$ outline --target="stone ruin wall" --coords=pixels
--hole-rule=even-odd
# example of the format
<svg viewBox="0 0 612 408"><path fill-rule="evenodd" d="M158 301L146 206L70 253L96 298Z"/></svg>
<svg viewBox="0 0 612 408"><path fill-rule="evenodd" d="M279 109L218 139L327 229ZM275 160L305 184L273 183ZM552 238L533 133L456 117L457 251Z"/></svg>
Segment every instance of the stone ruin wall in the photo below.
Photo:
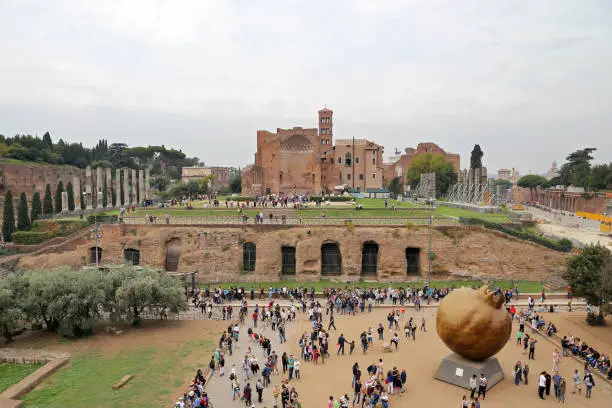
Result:
<svg viewBox="0 0 612 408"><path fill-rule="evenodd" d="M46 184L50 184L52 192L54 195L58 182L61 180L65 188L69 182L72 182L74 177L80 177L82 186L85 179L85 170L69 165L47 165L17 164L0 164L0 215L4 206L4 196L9 189L13 192L14 208L17 209L18 204L21 193L25 192L28 200L28 204L31 204L32 199L34 192L39 192L43 201Z"/></svg>
<svg viewBox="0 0 612 408"><path fill-rule="evenodd" d="M327 242L337 242L342 255L342 275L330 277L342 281L354 281L362 278L383 281L407 281L426 278L428 231L426 227L413 226L407 227L301 227L256 225L244 227L147 225L103 225L99 247L103 249L102 264L124 264L124 249L131 248L140 250L140 266L164 269L168 252L180 253L177 272L196 272L199 282L246 281L261 282L278 280L281 276L281 246L292 246L296 248L296 280L301 281L313 281L321 278L321 245ZM432 279L459 279L463 277L541 280L558 273L568 256L539 246L475 227L456 227L434 227L432 239L432 251L437 255L432 264ZM67 265L77 268L89 263L88 249L94 246L93 240L86 237L71 242L65 246L35 255L24 255L16 267L24 269L44 269ZM379 244L377 276L361 276L362 245L369 240ZM408 275L406 271L405 247L421 248L419 275ZM242 272L243 246L246 241L256 243L256 264L254 272Z"/></svg>

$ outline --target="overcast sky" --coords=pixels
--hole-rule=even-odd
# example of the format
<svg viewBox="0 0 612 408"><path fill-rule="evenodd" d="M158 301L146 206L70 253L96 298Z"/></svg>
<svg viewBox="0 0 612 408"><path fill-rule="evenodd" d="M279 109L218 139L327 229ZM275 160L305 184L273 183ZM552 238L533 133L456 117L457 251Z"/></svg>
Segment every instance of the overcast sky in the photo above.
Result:
<svg viewBox="0 0 612 408"><path fill-rule="evenodd" d="M435 142L448 151L460 153L463 167L469 164L469 152L476 142L482 146L490 173L501 167L517 167L521 173L545 173L554 159L561 163L568 153L580 147L597 147L596 161L612 161L612 0L491 1L487 0L360 1L150 0L37 0L0 0L0 134L51 132L52 136L93 146L100 137L133 145L162 144L175 147L210 164L243 166L252 162L256 145L256 130L295 126L316 127L316 111L325 105L334 110L335 138L365 137L385 145L385 154L426 141Z"/></svg>

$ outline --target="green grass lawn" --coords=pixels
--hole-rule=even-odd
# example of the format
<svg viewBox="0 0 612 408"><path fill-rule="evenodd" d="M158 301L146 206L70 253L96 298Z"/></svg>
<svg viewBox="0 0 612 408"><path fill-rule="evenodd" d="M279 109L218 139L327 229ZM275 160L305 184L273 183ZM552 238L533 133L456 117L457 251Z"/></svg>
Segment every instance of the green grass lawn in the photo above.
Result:
<svg viewBox="0 0 612 408"><path fill-rule="evenodd" d="M198 368L205 366L207 361L192 360L188 358L192 353L213 350L213 341L197 340L185 343L178 347L171 347L160 344L160 348L137 348L111 356L105 356L95 353L74 356L67 366L59 370L23 398L25 407L119 407L164 406L160 401L177 399L181 394L173 395L172 390L183 385L186 391L188 381ZM126 386L118 390L112 390L112 386L128 373L135 376Z"/></svg>
<svg viewBox="0 0 612 408"><path fill-rule="evenodd" d="M4 392L8 388L17 383L41 367L41 365L35 364L0 364L0 393Z"/></svg>
<svg viewBox="0 0 612 408"><path fill-rule="evenodd" d="M252 287L257 290L262 287L267 291L269 287L279 287L286 286L289 288L293 288L301 286L309 289L314 286L316 292L321 292L324 288L339 287L345 288L348 287L354 288L356 285L343 282L337 282L327 279L323 279L317 282L298 282L290 277L277 282L264 282L255 284L231 282L226 283L210 284L211 288L221 287L226 288L232 286L244 286L247 291ZM499 287L505 289L509 289L517 285L520 293L539 293L542 288L542 283L538 281L495 281L490 283L494 287ZM361 281L357 284L361 288L367 288L374 287L378 288L385 287L400 287L413 286L420 287L424 286L425 280L417 282L397 283L373 282ZM435 288L459 287L464 286L475 286L480 287L483 282L479 281L458 281L431 281L431 286Z"/></svg>
<svg viewBox="0 0 612 408"><path fill-rule="evenodd" d="M311 207L298 211L305 218L320 218L324 211L327 217L348 219L365 218L426 218L433 214L435 218L463 217L468 218L475 218L497 223L508 222L508 217L506 213L482 213L461 209L440 206L434 210L428 210L411 203L405 202L398 205L401 210L395 211L384 207L384 199L367 199L356 200L363 205L363 210L357 210L352 207L341 208L329 207ZM203 202L194 201L194 209L189 210L180 207L168 208L138 209L134 216L142 216L146 214L161 217L168 215L172 217L239 217L237 209L226 209L223 200L220 208L203 208ZM247 213L252 219L261 209L248 209ZM104 213L111 215L119 215L118 209ZM398 202L389 200L389 204Z"/></svg>

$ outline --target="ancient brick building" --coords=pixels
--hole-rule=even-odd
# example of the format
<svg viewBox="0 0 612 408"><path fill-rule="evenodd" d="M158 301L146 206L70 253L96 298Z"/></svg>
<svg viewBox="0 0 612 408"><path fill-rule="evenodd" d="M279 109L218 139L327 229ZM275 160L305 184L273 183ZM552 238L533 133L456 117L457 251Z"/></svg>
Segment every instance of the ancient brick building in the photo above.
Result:
<svg viewBox="0 0 612 408"><path fill-rule="evenodd" d="M336 186L344 185L348 188L364 191L370 188L382 188L383 181L382 166L383 147L365 139L348 139L338 140L334 145L333 130L333 111L325 108L318 112L318 128L309 128L295 127L291 129L277 129L276 133L263 130L257 130L257 151L255 155L255 163L245 168L242 174L242 195L252 195L292 193L308 193L316 195L326 192L333 192Z"/></svg>
<svg viewBox="0 0 612 408"><path fill-rule="evenodd" d="M436 144L431 142L427 142L423 143L419 143L416 148L406 148L404 154L400 155L399 159L394 162L385 164L384 169L384 179L389 181L396 177L404 178L410 166L417 157L427 154L436 155L442 155L446 160L452 164L458 174L460 170L460 156L457 154L447 152Z"/></svg>
<svg viewBox="0 0 612 408"><path fill-rule="evenodd" d="M58 266L80 267L98 261L103 265L115 265L128 263L175 272L196 273L200 282L247 281L271 282L287 275L301 281L315 281L325 277L346 281L365 279L384 281L408 281L425 278L428 268L428 229L424 226L385 227L365 226L292 226L250 224L246 226L194 225L150 225L104 224L97 245L87 232L59 247L50 247L48 251L23 256L19 261L18 268L49 269ZM431 267L433 279L455 278L464 276L532 280L541 280L560 271L565 263L568 255L477 227L458 226L454 227L435 226L432 232L432 252L436 255Z"/></svg>

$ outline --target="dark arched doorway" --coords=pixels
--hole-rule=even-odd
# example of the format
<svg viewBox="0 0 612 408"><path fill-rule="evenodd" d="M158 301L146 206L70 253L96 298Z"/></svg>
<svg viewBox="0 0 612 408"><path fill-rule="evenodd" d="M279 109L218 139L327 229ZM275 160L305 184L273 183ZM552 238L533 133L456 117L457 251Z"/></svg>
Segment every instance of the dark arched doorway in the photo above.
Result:
<svg viewBox="0 0 612 408"><path fill-rule="evenodd" d="M324 243L321 248L321 275L338 275L342 273L342 259L340 251L337 243Z"/></svg>
<svg viewBox="0 0 612 408"><path fill-rule="evenodd" d="M362 262L361 275L376 275L377 271L377 264L378 250L379 248L377 242L369 241L364 243L362 250Z"/></svg>
<svg viewBox="0 0 612 408"><path fill-rule="evenodd" d="M136 249L132 248L126 248L124 251L124 260L126 264L137 265L141 264L140 263L140 251Z"/></svg>
<svg viewBox="0 0 612 408"><path fill-rule="evenodd" d="M102 248L98 247L90 247L88 251L89 253L89 263L92 264L100 264L102 260L102 256L103 252Z"/></svg>
<svg viewBox="0 0 612 408"><path fill-rule="evenodd" d="M174 238L166 243L166 252L165 269L166 271L175 272L178 270L181 252L181 240L178 238Z"/></svg>
<svg viewBox="0 0 612 408"><path fill-rule="evenodd" d="M420 272L420 248L416 248L408 247L406 250L406 254L407 274L412 275L418 275Z"/></svg>

